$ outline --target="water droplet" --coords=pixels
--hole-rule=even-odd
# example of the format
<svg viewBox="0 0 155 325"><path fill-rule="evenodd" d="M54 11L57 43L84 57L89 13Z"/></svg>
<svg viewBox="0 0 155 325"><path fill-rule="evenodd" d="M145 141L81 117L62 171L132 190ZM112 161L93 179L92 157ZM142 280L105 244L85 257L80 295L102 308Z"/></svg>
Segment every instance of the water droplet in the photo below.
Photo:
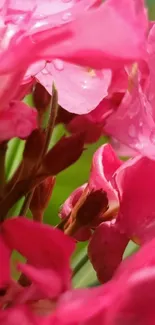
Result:
<svg viewBox="0 0 155 325"><path fill-rule="evenodd" d="M136 129L134 125L132 123L129 127L128 132L129 136L132 137L136 137Z"/></svg>
<svg viewBox="0 0 155 325"><path fill-rule="evenodd" d="M48 75L48 72L45 67L42 71L42 74L47 75Z"/></svg>
<svg viewBox="0 0 155 325"><path fill-rule="evenodd" d="M88 84L87 80L84 80L81 84L83 89L88 89Z"/></svg>
<svg viewBox="0 0 155 325"><path fill-rule="evenodd" d="M66 21L70 20L71 16L71 13L67 12L68 13L64 13L62 17L63 22L64 21Z"/></svg>
<svg viewBox="0 0 155 325"><path fill-rule="evenodd" d="M134 147L138 150L142 150L144 148L144 144L141 142L136 142L134 145Z"/></svg>
<svg viewBox="0 0 155 325"><path fill-rule="evenodd" d="M154 145L155 143L155 130L152 130L150 136L150 140Z"/></svg>
<svg viewBox="0 0 155 325"><path fill-rule="evenodd" d="M60 71L62 71L64 69L64 65L62 60L56 59L52 61L54 62L53 63L55 68L56 69Z"/></svg>
<svg viewBox="0 0 155 325"><path fill-rule="evenodd" d="M139 123L139 127L142 127L143 125L143 121L140 120Z"/></svg>

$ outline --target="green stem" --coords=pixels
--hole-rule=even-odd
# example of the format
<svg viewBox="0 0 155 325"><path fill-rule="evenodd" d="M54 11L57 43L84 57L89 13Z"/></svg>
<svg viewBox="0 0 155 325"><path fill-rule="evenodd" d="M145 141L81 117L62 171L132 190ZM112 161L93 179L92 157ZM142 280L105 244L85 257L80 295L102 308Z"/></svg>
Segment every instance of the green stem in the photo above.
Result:
<svg viewBox="0 0 155 325"><path fill-rule="evenodd" d="M22 207L20 211L19 216L23 216L26 215L29 208L30 203L35 189L33 189L33 190L29 192L26 196Z"/></svg>
<svg viewBox="0 0 155 325"><path fill-rule="evenodd" d="M53 132L54 131L55 123L58 111L58 93L53 83L52 90L52 96L50 106L50 115L48 124L47 128L46 141L43 152L43 156L45 155L48 149Z"/></svg>
<svg viewBox="0 0 155 325"><path fill-rule="evenodd" d="M72 277L74 277L84 265L85 265L89 258L88 257L87 253L86 253L77 264L74 269L72 275Z"/></svg>

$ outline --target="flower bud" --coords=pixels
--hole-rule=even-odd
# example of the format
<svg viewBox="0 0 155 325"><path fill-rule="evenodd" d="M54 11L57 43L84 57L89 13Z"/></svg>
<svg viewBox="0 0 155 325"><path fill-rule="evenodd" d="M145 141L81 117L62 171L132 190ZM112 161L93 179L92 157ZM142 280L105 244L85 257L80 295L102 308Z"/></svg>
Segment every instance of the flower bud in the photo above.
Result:
<svg viewBox="0 0 155 325"><path fill-rule="evenodd" d="M43 130L37 129L38 130L34 130L27 140L26 142L24 151L23 155L24 173L25 175L25 172L27 177L28 175L37 164L41 156L41 154L43 150L45 142L45 133Z"/></svg>
<svg viewBox="0 0 155 325"><path fill-rule="evenodd" d="M92 224L93 221L98 218L100 214L105 212L108 208L108 200L106 192L101 189L99 190L92 190L88 195L86 199L77 212L76 217L77 222L81 225L83 226Z"/></svg>
<svg viewBox="0 0 155 325"><path fill-rule="evenodd" d="M49 176L35 188L32 199L30 205L30 209L32 213L33 217L34 220L38 221L42 221L43 215L46 208L47 207L52 194L53 189L55 184L55 177L51 176Z"/></svg>
<svg viewBox="0 0 155 325"><path fill-rule="evenodd" d="M33 99L35 107L39 112L40 114L41 110L43 114L46 110L50 102L51 96L43 86L39 83L37 83L34 89L33 94Z"/></svg>
<svg viewBox="0 0 155 325"><path fill-rule="evenodd" d="M42 168L41 167L40 173L44 173L48 175L56 175L60 172L68 167L78 160L81 155L83 151L84 144L84 140L85 138L84 133L80 133L67 137L65 136L60 139L52 149L48 152L43 161Z"/></svg>

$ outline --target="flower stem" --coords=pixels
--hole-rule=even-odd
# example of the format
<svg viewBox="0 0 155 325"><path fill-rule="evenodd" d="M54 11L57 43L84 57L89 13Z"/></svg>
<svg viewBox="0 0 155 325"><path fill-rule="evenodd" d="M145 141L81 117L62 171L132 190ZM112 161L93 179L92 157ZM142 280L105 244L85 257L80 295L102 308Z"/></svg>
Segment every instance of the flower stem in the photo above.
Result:
<svg viewBox="0 0 155 325"><path fill-rule="evenodd" d="M49 145L53 132L57 115L58 109L58 93L53 83L52 90L52 96L50 106L50 115L46 133L46 139L45 144L38 161L37 163L36 170L36 172L40 165L40 164L46 153L48 149ZM29 206L31 202L32 196L33 198L34 188L33 190L29 192L26 196L22 207L20 213L21 216L26 214L28 210Z"/></svg>
<svg viewBox="0 0 155 325"><path fill-rule="evenodd" d="M48 149L53 132L55 125L55 123L58 111L58 93L53 83L52 90L52 96L50 104L50 115L47 130L46 136L46 140L43 152L43 156L45 155Z"/></svg>
<svg viewBox="0 0 155 325"><path fill-rule="evenodd" d="M89 259L87 253L86 253L78 263L73 270L72 275L73 278L78 272L85 264L88 260Z"/></svg>
<svg viewBox="0 0 155 325"><path fill-rule="evenodd" d="M29 208L30 203L34 192L34 189L32 189L26 196L22 207L20 211L19 216L23 216L26 215Z"/></svg>

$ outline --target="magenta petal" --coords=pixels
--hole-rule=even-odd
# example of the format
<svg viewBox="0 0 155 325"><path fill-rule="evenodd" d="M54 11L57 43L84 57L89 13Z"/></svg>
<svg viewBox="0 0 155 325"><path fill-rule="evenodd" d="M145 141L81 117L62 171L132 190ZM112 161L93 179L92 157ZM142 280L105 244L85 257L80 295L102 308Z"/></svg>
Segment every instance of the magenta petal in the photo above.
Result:
<svg viewBox="0 0 155 325"><path fill-rule="evenodd" d="M115 271L119 265L122 259L122 257L129 240L128 239L125 234L121 233L116 223L110 222L105 222L98 226L93 235L88 248L88 253L91 261L99 279L103 283L111 279Z"/></svg>
<svg viewBox="0 0 155 325"><path fill-rule="evenodd" d="M68 217L72 210L75 205L81 196L83 192L87 185L87 183L79 187L71 193L71 194L64 203L61 207L59 214L59 215L61 218L65 218Z"/></svg>
<svg viewBox="0 0 155 325"><path fill-rule="evenodd" d="M106 285L104 288L102 287L93 288L89 289L78 289L73 291L69 291L65 293L65 294L61 296L57 306L56 316L62 321L65 323L69 323L73 324L80 323L86 321L90 319L102 310L103 315L109 305L108 287Z"/></svg>
<svg viewBox="0 0 155 325"><path fill-rule="evenodd" d="M59 230L55 228L32 221L21 217L7 220L3 223L2 228L5 238L9 246L13 249L15 249L28 259L29 263L34 266L41 268L51 268L61 276L65 287L69 286L70 274L70 270L69 261L70 257L74 250L75 245L73 240L65 235Z"/></svg>
<svg viewBox="0 0 155 325"><path fill-rule="evenodd" d="M155 294L154 288L155 280L155 259L154 255L155 243L154 239L147 244L142 247L138 252L131 257L124 261L118 270L113 280L113 290L112 295L114 299L108 314L107 320L107 324L133 324L152 325L154 324L155 314L154 306Z"/></svg>
<svg viewBox="0 0 155 325"><path fill-rule="evenodd" d="M116 7L116 2L107 1L98 8L83 14L80 18L66 26L66 29L72 33L72 38L68 42L66 41L62 46L56 45L53 48L53 56L70 61L71 62L80 64L98 69L99 68L115 67L115 68L124 63L136 61L145 57L146 52L145 52L144 48L146 40L146 30L147 20L144 25L144 22L138 14L133 11L133 3L130 7L130 1L128 0L129 8L130 10L126 13L124 5L122 10L121 6Z"/></svg>
<svg viewBox="0 0 155 325"><path fill-rule="evenodd" d="M119 194L120 200L120 205L119 220L121 228L125 231L130 238L140 243L141 243L154 237L155 235L155 204L154 195L155 173L155 161L150 160L145 157L138 156L126 162L117 170L115 179Z"/></svg>
<svg viewBox="0 0 155 325"><path fill-rule="evenodd" d="M3 289L5 290L6 286L10 283L10 258L11 252L9 248L6 244L2 236L0 234L0 290Z"/></svg>
<svg viewBox="0 0 155 325"><path fill-rule="evenodd" d="M4 74L0 73L0 81L1 85L0 92L0 104L1 102L0 108L0 112L7 106L10 100L12 100L18 91L18 89L22 81L23 75L24 77L24 73L22 70L22 72L17 70L15 73L15 71L11 72L10 71L6 74Z"/></svg>
<svg viewBox="0 0 155 325"><path fill-rule="evenodd" d="M104 128L107 133L115 138L119 141L128 146L132 149L142 154L151 158L151 159L155 159L155 122L154 117L153 106L151 106L150 102L146 96L143 92L141 88L135 85L132 93L127 92L117 110L111 115L107 118L105 127Z"/></svg>
<svg viewBox="0 0 155 325"><path fill-rule="evenodd" d="M137 155L138 155L138 153L129 147L123 144L114 138L111 138L110 141L110 143L117 154L118 156L123 157L133 157Z"/></svg>
<svg viewBox="0 0 155 325"><path fill-rule="evenodd" d="M118 158L115 153L111 146L108 144L104 144L106 145L101 146L95 153L93 157L91 169L90 176L89 184L90 188L99 189L103 189L107 193L109 201L114 201L117 203L118 199L117 195L117 191L114 188L112 182L114 173L122 163Z"/></svg>
<svg viewBox="0 0 155 325"><path fill-rule="evenodd" d="M111 74L112 74L110 70L94 71L90 71L86 68L80 67L72 64L66 63L60 60L56 59L51 63L47 64L45 69L37 75L37 78L51 95L52 87L51 87L53 80L55 84L59 94L59 104L64 108L70 112L78 114L85 114L94 109L104 97L106 97L108 93L108 89L111 81Z"/></svg>
<svg viewBox="0 0 155 325"><path fill-rule="evenodd" d="M28 277L32 282L36 284L37 288L38 289L47 297L51 299L57 297L61 292L63 288L62 285L61 279L56 272L51 269L38 269L30 265L26 264L19 264L18 267L18 269Z"/></svg>
<svg viewBox="0 0 155 325"><path fill-rule="evenodd" d="M24 103L16 101L12 101L9 106L4 109L0 112L0 141L8 140L14 137L18 137L23 139L29 136L33 130L37 128L37 111L29 107Z"/></svg>
<svg viewBox="0 0 155 325"><path fill-rule="evenodd" d="M10 307L9 309L5 309L0 311L0 324L5 325L22 325L20 324L27 325L38 325L37 317L34 317L34 316L30 310L25 306L22 306L18 305L14 307Z"/></svg>

